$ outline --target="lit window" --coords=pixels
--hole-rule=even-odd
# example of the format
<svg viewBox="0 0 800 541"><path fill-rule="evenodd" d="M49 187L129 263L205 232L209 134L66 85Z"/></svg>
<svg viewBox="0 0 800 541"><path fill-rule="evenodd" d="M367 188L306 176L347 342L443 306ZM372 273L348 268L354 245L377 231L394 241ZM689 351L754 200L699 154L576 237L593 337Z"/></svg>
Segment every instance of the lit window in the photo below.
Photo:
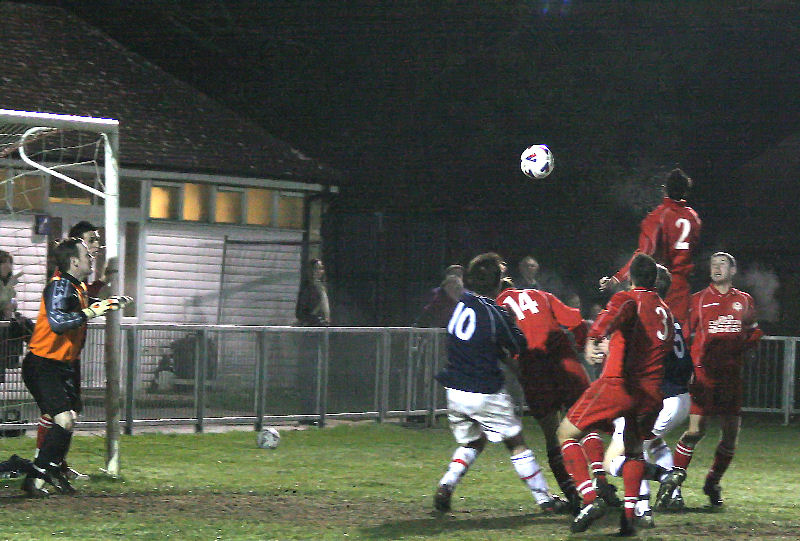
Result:
<svg viewBox="0 0 800 541"><path fill-rule="evenodd" d="M180 188L176 186L152 185L150 193L150 217L160 219L178 219L178 211L180 200Z"/></svg>
<svg viewBox="0 0 800 541"><path fill-rule="evenodd" d="M304 199L302 194L296 193L284 192L280 194L279 200L277 222L278 227L298 229L302 229L303 225L303 209Z"/></svg>
<svg viewBox="0 0 800 541"><path fill-rule="evenodd" d="M267 226L271 225L271 220L273 212L273 191L265 189L248 188L246 192L247 194L247 224L259 225L263 225Z"/></svg>
<svg viewBox="0 0 800 541"><path fill-rule="evenodd" d="M220 223L241 223L242 219L242 201L243 191L235 191L228 189L218 188L216 197L215 218L215 222Z"/></svg>
<svg viewBox="0 0 800 541"><path fill-rule="evenodd" d="M191 221L208 221L209 215L209 186L201 184L185 183L184 189L183 219Z"/></svg>

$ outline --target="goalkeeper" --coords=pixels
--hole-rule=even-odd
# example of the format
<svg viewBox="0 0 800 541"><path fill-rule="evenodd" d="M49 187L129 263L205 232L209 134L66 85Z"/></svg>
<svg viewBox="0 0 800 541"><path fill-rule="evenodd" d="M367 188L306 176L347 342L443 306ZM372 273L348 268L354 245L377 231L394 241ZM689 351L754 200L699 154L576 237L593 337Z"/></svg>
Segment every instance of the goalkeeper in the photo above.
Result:
<svg viewBox="0 0 800 541"><path fill-rule="evenodd" d="M79 239L67 239L57 245L53 252L59 273L53 276L44 290L37 320L29 345L29 351L23 360L23 380L43 414L49 415L53 420L52 428L47 431L39 453L33 464L34 471L26 477L22 488L30 497L43 497L49 494L43 483L49 482L61 493L75 493L61 466L69 449L77 412L81 410L80 381L74 377L86 336L86 324L89 319L104 315L107 311L119 309L132 300L128 297L114 297L96 302L90 306L84 281L91 275L93 258L84 242Z"/></svg>

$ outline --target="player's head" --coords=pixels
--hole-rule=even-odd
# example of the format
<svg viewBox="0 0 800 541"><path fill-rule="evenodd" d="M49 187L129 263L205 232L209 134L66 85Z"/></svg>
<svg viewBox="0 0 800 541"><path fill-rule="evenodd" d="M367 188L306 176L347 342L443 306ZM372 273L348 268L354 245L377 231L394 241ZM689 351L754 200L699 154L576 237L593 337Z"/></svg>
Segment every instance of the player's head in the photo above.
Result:
<svg viewBox="0 0 800 541"><path fill-rule="evenodd" d="M648 289L653 289L657 274L657 270L655 261L651 256L641 253L635 256L632 261L630 267L630 274L631 282L634 287L640 287Z"/></svg>
<svg viewBox="0 0 800 541"><path fill-rule="evenodd" d="M657 264L657 274L654 286L655 290L662 299L666 298L666 295L671 285L672 280L671 278L671 274L665 266Z"/></svg>
<svg viewBox="0 0 800 541"><path fill-rule="evenodd" d="M668 197L675 200L680 200L685 199L693 183L692 179L679 168L676 168L668 173L666 181L664 185L665 190Z"/></svg>
<svg viewBox="0 0 800 541"><path fill-rule="evenodd" d="M502 270L503 260L499 255L493 252L481 254L473 258L469 263L465 277L465 283L467 288L481 295L494 298L498 294L503 272Z"/></svg>
<svg viewBox="0 0 800 541"><path fill-rule="evenodd" d="M75 238L68 238L57 244L53 250L53 254L57 267L62 274L67 273L79 280L84 281L91 274L93 257L89 252L87 247L82 240Z"/></svg>
<svg viewBox="0 0 800 541"><path fill-rule="evenodd" d="M98 228L89 222L84 220L79 222L72 226L68 233L68 237L82 240L86 245L89 251L93 256L96 255L100 248L100 236L98 230Z"/></svg>
<svg viewBox="0 0 800 541"><path fill-rule="evenodd" d="M737 266L735 258L730 254L726 252L715 252L710 259L710 275L712 283L717 284L730 284L737 270Z"/></svg>

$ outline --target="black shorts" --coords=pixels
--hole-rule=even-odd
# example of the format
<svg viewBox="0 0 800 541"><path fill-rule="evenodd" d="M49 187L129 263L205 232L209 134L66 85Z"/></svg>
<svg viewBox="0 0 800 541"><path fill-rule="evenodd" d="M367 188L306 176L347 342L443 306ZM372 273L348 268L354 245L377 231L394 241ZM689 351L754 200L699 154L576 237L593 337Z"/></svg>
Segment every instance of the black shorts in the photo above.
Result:
<svg viewBox="0 0 800 541"><path fill-rule="evenodd" d="M66 363L37 356L28 351L24 359L22 374L25 385L33 396L42 413L55 417L59 413L76 409L80 403L80 390L76 386L76 373L71 366Z"/></svg>

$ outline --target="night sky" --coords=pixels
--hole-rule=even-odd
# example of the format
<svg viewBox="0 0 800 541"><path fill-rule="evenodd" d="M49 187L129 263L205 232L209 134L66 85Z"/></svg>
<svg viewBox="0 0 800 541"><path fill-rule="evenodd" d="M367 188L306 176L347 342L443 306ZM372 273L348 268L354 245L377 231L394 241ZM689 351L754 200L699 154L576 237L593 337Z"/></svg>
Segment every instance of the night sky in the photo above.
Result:
<svg viewBox="0 0 800 541"><path fill-rule="evenodd" d="M377 213L419 217L420 223L447 223L446 247L429 266L399 269L393 280L374 274L352 275L339 264L338 280L359 280L373 285L372 302L396 302L389 297L375 299L374 288L404 282L433 283L446 263L464 262L472 250L497 249L513 264L528 251L536 251L544 266L587 298L597 278L611 271L634 248L639 220L659 201L659 176L678 164L697 182L690 201L706 222L698 262L717 248L736 252L753 278L742 282L752 289L771 283L760 300L764 305L779 300L773 328L796 333L798 281L792 270L800 261L795 239L799 144L785 144L800 131L800 65L800 11L795 2L602 2L379 2L238 1L142 2L53 1L97 26L119 42L344 174L342 192L330 211L340 235ZM556 171L545 181L529 181L518 171L519 152L533 143L547 143L556 156ZM695 287L707 282L701 264Z"/></svg>

